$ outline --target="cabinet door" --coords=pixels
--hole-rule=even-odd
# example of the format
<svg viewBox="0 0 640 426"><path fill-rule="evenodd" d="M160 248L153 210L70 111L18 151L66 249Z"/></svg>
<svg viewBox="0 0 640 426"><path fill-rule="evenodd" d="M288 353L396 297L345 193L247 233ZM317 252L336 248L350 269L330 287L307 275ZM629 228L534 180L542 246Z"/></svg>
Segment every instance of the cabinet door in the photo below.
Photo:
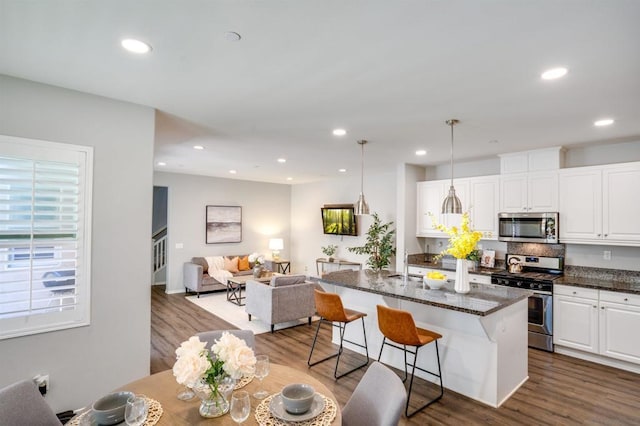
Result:
<svg viewBox="0 0 640 426"><path fill-rule="evenodd" d="M544 173L530 173L528 177L527 192L528 196L527 203L527 211L534 212L553 212L558 211L558 176L557 172L548 172Z"/></svg>
<svg viewBox="0 0 640 426"><path fill-rule="evenodd" d="M418 198L417 203L417 236L423 236L444 235L439 231L435 230L432 224L432 218L429 213L431 213L437 222L441 224L441 208L444 197L444 186L442 181L434 181L430 182L417 182L417 194Z"/></svg>
<svg viewBox="0 0 640 426"><path fill-rule="evenodd" d="M559 225L561 242L602 240L602 190L601 171L597 169L561 171L559 177L559 210L560 214Z"/></svg>
<svg viewBox="0 0 640 426"><path fill-rule="evenodd" d="M637 334L640 329L640 306L619 304L604 301L600 301L600 354L622 360L635 363L640 364L640 339Z"/></svg>
<svg viewBox="0 0 640 426"><path fill-rule="evenodd" d="M490 176L492 177L474 178L469 180L470 203L469 210L473 228L483 233L483 239L497 239L498 235L498 221L497 217L499 210L499 176Z"/></svg>
<svg viewBox="0 0 640 426"><path fill-rule="evenodd" d="M526 211L527 205L527 174L517 174L513 175L501 176L500 181L500 212L522 212Z"/></svg>
<svg viewBox="0 0 640 426"><path fill-rule="evenodd" d="M603 192L603 237L605 241L615 242L619 241L632 243L640 241L640 190L640 163L630 165L605 167L602 172Z"/></svg>
<svg viewBox="0 0 640 426"><path fill-rule="evenodd" d="M564 295L554 295L554 303L553 310L554 318L553 325L554 329L553 340L555 344L594 353L598 353L598 318L597 300L566 296Z"/></svg>

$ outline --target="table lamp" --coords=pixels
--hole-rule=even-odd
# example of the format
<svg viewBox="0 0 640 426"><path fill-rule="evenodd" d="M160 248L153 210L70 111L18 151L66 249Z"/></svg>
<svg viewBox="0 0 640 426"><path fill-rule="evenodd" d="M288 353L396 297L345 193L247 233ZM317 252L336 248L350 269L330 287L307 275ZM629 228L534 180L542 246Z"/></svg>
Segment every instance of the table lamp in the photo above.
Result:
<svg viewBox="0 0 640 426"><path fill-rule="evenodd" d="M279 254L280 250L284 249L283 248L283 239L279 238L273 238L269 240L269 249L272 250L272 258L275 260L279 260L280 255Z"/></svg>

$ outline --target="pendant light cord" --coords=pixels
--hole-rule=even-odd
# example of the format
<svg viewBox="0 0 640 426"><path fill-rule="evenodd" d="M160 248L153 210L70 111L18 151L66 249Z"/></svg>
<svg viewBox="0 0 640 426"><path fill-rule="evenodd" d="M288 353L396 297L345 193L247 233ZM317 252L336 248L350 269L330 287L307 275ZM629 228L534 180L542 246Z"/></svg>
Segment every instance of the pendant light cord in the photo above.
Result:
<svg viewBox="0 0 640 426"><path fill-rule="evenodd" d="M363 185L364 167L364 144L367 142L365 141L360 141L361 149L361 194L363 194Z"/></svg>
<svg viewBox="0 0 640 426"><path fill-rule="evenodd" d="M450 120L451 134L451 181L451 185L453 188L453 178L454 174L453 163L453 157L454 153L453 149L453 137L454 139L453 132L453 128L455 123L454 120Z"/></svg>

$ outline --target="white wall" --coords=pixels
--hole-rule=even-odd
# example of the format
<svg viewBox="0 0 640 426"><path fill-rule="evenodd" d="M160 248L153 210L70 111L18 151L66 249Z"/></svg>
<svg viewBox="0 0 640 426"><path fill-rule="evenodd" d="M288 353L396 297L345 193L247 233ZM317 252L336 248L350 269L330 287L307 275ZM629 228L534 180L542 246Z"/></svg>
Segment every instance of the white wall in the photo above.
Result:
<svg viewBox="0 0 640 426"><path fill-rule="evenodd" d="M167 292L172 293L184 292L182 267L185 262L196 256L229 255L237 255L258 252L271 257L271 252L268 248L269 238L276 237L284 239L284 249L280 254L282 259L287 259L291 251L290 235L291 185L264 183L182 174L155 172L153 185L168 187L168 243ZM205 211L207 205L242 206L242 243L206 244L205 235ZM183 248L176 248L180 243Z"/></svg>
<svg viewBox="0 0 640 426"><path fill-rule="evenodd" d="M354 254L348 251L347 247L362 246L366 238L365 234L372 222L371 216L363 216L358 218L358 237L327 235L323 235L320 208L325 204L356 204L360 191L360 179L354 177L315 183L296 185L292 187L291 222L292 267L294 272L316 275L316 268L315 259L325 257L320 248L329 244L339 245L335 258L362 263L365 269L367 256ZM382 222L396 221L396 173L395 170L386 173L372 174L365 174L364 183L364 193L372 213L377 212ZM392 270L394 264L392 259Z"/></svg>
<svg viewBox="0 0 640 426"><path fill-rule="evenodd" d="M94 150L94 162L91 321L89 326L4 340L0 341L0 387L42 373L50 374L50 390L45 398L56 412L81 407L113 389L149 373L150 351L150 294L149 290L151 257L150 236L151 226L154 113L153 109L0 75L0 134L92 146Z"/></svg>

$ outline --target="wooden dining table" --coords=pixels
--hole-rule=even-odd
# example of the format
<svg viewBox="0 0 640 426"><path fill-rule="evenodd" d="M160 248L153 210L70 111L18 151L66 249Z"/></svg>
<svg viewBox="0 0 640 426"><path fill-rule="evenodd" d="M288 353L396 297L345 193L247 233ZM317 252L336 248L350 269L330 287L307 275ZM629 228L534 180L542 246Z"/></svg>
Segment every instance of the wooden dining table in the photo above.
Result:
<svg viewBox="0 0 640 426"><path fill-rule="evenodd" d="M187 401L178 400L177 395L181 387L176 381L171 369L142 378L125 385L118 389L133 392L137 394L142 394L159 402L164 410L157 424L170 426L183 425L237 425L228 413L218 418L202 418L198 412L200 400L197 396ZM324 385L306 372L282 365L271 363L269 375L262 381L262 387L271 394L277 394L286 384L297 383L305 383L313 386L317 393L333 400L337 408L337 413L331 425L338 426L342 424L340 408L334 394ZM255 416L255 409L261 401L251 396L251 414L242 426L258 425ZM254 378L251 382L242 388L251 395L260 387L259 379Z"/></svg>

